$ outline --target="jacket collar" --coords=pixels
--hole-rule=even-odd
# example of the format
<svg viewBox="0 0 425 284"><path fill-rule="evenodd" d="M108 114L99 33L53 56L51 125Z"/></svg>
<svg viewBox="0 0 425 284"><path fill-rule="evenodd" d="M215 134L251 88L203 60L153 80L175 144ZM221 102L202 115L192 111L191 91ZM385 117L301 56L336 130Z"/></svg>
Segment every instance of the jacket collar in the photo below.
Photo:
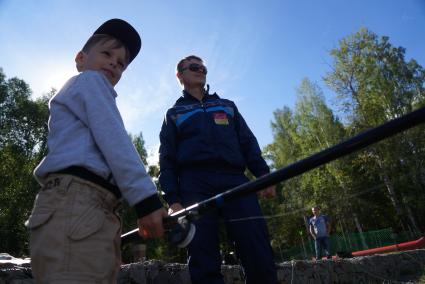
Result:
<svg viewBox="0 0 425 284"><path fill-rule="evenodd" d="M182 92L182 96L176 101L178 102L187 101L191 101L198 102L200 101L198 100L194 97L188 92L184 90ZM216 93L210 94L209 95L206 91L202 100L203 101L205 101L209 99L220 99L220 98Z"/></svg>

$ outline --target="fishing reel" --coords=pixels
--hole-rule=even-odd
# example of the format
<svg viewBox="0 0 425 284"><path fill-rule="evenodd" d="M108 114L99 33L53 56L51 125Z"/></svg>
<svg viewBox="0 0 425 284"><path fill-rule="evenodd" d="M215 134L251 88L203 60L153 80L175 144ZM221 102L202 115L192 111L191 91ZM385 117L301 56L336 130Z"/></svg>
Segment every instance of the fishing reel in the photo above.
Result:
<svg viewBox="0 0 425 284"><path fill-rule="evenodd" d="M195 225L191 222L193 219L192 214L181 217L176 217L168 216L163 219L163 223L166 233L168 241L174 245L180 248L185 248L191 242L195 235L196 229Z"/></svg>
<svg viewBox="0 0 425 284"><path fill-rule="evenodd" d="M189 212L185 215L181 217L166 216L163 220L163 224L168 241L174 245L180 248L184 248L191 242L195 235L196 231L195 225L192 222L197 215L197 213L193 211L194 212ZM139 230L138 228L126 233L121 236L121 244L124 245L135 242L136 243L141 241L141 237L139 235Z"/></svg>

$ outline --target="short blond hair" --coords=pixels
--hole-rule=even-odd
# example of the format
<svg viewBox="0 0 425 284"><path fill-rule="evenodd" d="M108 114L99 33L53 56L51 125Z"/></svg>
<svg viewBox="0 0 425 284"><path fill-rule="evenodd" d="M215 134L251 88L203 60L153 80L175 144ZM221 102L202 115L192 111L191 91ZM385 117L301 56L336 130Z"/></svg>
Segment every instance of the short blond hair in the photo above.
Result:
<svg viewBox="0 0 425 284"><path fill-rule="evenodd" d="M190 55L188 56L187 56L179 61L176 67L176 71L177 73L182 72L183 64L187 61L192 60L194 59L199 61L203 63L204 63L202 59L199 57L194 55Z"/></svg>

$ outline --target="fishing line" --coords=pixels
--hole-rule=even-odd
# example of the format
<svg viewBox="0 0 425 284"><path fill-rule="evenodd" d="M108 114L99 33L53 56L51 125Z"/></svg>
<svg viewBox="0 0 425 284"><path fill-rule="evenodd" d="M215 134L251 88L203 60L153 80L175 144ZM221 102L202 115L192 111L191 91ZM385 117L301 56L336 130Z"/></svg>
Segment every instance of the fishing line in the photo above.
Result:
<svg viewBox="0 0 425 284"><path fill-rule="evenodd" d="M271 219L285 216L292 215L296 213L302 213L311 208L307 207L304 207L298 209L292 210L288 212L277 214L270 215L254 216L225 220L225 222L236 222L249 220L264 219ZM350 200L367 193L384 187L384 183L381 183L362 191L352 194L349 195L345 197L339 198L329 202L330 205L335 204L342 201L346 201Z"/></svg>

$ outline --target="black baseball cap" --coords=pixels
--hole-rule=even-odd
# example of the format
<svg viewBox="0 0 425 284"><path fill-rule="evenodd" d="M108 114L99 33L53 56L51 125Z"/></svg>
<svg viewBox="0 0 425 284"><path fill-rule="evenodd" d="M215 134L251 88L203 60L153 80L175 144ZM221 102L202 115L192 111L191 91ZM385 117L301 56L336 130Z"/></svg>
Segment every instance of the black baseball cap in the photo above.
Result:
<svg viewBox="0 0 425 284"><path fill-rule="evenodd" d="M128 48L129 52L129 63L136 57L140 50L141 46L141 39L137 31L130 24L123 20L119 19L111 19L102 24L92 35L99 34L106 34L111 36L119 40Z"/></svg>

